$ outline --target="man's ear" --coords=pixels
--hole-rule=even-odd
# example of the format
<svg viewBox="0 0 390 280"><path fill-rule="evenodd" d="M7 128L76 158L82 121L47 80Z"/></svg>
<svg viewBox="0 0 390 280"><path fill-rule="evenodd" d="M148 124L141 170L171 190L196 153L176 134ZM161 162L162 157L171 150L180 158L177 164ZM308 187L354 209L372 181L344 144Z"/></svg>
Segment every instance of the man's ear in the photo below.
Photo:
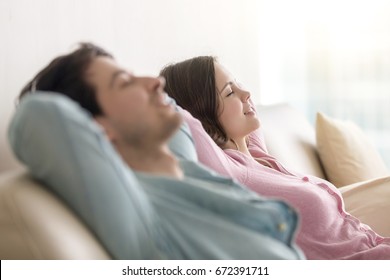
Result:
<svg viewBox="0 0 390 280"><path fill-rule="evenodd" d="M112 126L108 119L102 116L98 116L93 119L103 128L108 138L111 142L114 142L116 139L116 135L117 135L114 128Z"/></svg>

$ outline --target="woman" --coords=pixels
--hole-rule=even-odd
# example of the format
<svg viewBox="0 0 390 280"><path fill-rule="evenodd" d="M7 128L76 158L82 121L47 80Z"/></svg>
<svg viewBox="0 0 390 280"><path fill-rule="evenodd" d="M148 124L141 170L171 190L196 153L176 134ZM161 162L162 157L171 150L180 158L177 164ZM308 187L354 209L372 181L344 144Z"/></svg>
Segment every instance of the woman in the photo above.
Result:
<svg viewBox="0 0 390 280"><path fill-rule="evenodd" d="M189 125L194 138L199 160L204 164L223 174L227 175L236 179L253 190L263 195L284 199L299 211L301 219L301 227L297 237L297 242L305 253L308 259L390 259L390 238L385 238L377 234L368 226L362 223L356 218L345 212L343 199L337 188L325 180L311 176L304 176L286 169L274 158L268 154L259 128L260 124L250 98L250 93L244 89L224 67L217 62L214 57L198 57L165 67L160 74L166 79L166 92L173 97L180 106L190 112L192 116L187 112L183 111L183 115ZM284 231L282 225L279 230Z"/></svg>

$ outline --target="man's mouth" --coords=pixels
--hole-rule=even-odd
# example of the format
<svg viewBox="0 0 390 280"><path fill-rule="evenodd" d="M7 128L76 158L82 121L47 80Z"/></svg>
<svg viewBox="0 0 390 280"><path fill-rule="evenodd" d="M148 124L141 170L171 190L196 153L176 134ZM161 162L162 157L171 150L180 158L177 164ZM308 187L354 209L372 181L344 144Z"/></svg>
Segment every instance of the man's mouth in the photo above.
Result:
<svg viewBox="0 0 390 280"><path fill-rule="evenodd" d="M167 93L165 92L162 93L163 97L162 102L164 105L171 105L173 102L174 101L170 98L169 97Z"/></svg>

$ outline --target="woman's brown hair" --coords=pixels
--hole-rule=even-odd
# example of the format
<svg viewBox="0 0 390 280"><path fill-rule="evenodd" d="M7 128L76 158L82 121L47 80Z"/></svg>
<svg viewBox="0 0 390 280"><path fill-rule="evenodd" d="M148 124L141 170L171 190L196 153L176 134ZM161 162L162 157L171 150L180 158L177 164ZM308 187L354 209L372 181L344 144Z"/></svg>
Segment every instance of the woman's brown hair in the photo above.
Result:
<svg viewBox="0 0 390 280"><path fill-rule="evenodd" d="M179 63L169 65L162 69L160 73L166 80L166 85L165 90L167 94L176 100L177 104L188 111L201 122L205 130L221 148L228 142L228 137L219 120L220 104L216 85L214 64L217 58L210 56L200 56L183 61Z"/></svg>

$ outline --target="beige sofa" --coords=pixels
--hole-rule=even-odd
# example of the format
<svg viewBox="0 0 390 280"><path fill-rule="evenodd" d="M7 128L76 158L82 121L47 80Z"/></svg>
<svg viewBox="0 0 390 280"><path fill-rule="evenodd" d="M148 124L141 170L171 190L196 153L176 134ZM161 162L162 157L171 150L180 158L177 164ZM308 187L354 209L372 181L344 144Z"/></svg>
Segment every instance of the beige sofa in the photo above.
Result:
<svg viewBox="0 0 390 280"><path fill-rule="evenodd" d="M34 180L26 170L14 170L0 173L0 259L109 259L110 256L94 235L83 223L67 206L40 183ZM278 158L286 165L297 171L326 178L316 150L314 129L301 114L286 104L280 104L272 106L260 106L258 110L265 133L267 145L270 153ZM386 196L378 195L374 198L384 200L367 203L366 199L368 194L360 192L361 188L357 185L341 188L345 199L347 209L365 222L375 220L370 225L383 234L390 233L390 229L382 225L378 216L378 212L388 213ZM368 183L364 189L374 189L378 192L390 190L390 183L388 178L382 178Z"/></svg>

